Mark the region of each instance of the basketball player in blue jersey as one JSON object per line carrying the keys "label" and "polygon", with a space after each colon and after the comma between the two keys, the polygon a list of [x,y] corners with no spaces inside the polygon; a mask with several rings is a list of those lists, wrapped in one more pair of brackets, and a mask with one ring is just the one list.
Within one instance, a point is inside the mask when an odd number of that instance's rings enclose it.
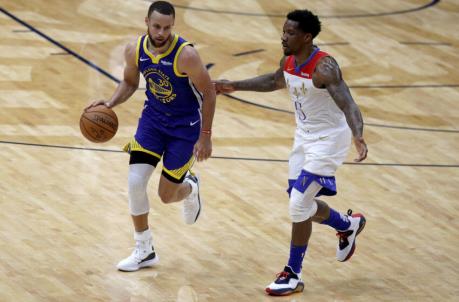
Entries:
{"label": "basketball player in blue jersey", "polygon": [[284,56],[277,71],[242,81],[228,81],[222,80],[215,83],[218,93],[230,93],[236,90],[258,91],[264,92],[287,88],[293,104],[297,124],[293,148],[289,160],[289,207],[292,224],[292,234],[289,260],[283,271],[278,274],[276,280],[266,287],[266,292],[271,295],[287,295],[304,290],[304,284],[301,278],[302,263],[311,233],[313,221],[330,226],[336,230],[339,239],[336,253],[337,261],[347,261],[354,254],[356,237],[365,227],[365,217],[361,214],[354,214],[349,210],[347,215],[339,213],[317,198],[320,195],[336,195],[335,173],[337,168],[345,159],[348,152],[352,137],[359,156],[354,161],[359,162],[367,157],[367,147],[363,137],[363,122],[360,110],[354,101],[346,84],[343,79],[339,66],[333,58],[313,44],[313,39],[320,33],[321,25],[318,17],[307,10],[297,10],[288,14],[283,28],[282,43]]}
{"label": "basketball player in blue jersey", "polygon": [[125,150],[130,153],[128,184],[129,206],[135,230],[134,237],[136,244],[134,250],[130,256],[118,263],[117,268],[122,271],[133,271],[156,264],[159,259],[153,247],[152,233],[148,225],[149,201],[147,195],[147,187],[151,174],[161,158],[163,159],[163,168],[158,190],[159,198],[165,203],[171,203],[183,200],[183,215],[186,224],[194,224],[201,213],[202,205],[199,194],[199,179],[189,171],[196,157],[199,162],[210,157],[212,152],[211,131],[215,107],[215,91],[208,73],[195,49],[192,45],[177,34],[172,33],[175,17],[174,7],[166,1],[156,1],[151,4],[145,21],[148,28],[147,33],[128,45],[125,50],[125,61],[124,78],[109,100],[95,101],[86,108],[102,104],[110,108],[125,102],[139,87],[139,72],[143,75],[147,84],[146,94],[147,96],[134,138],[126,145]]}

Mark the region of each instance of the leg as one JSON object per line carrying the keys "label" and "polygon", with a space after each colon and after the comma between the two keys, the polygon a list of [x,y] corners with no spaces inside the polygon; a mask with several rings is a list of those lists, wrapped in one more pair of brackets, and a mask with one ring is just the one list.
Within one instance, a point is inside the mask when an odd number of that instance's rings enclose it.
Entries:
{"label": "leg", "polygon": [[186,224],[192,224],[196,222],[201,213],[202,203],[199,192],[199,178],[189,171],[195,161],[193,153],[194,141],[176,138],[168,142],[164,155],[163,162],[164,165],[160,182],[158,193],[162,201],[166,203],[176,202],[183,200],[183,217]]}
{"label": "leg", "polygon": [[311,219],[304,220],[306,221],[296,223],[292,223],[292,239],[291,241],[293,246],[307,246],[310,237],[312,232],[312,226]]}
{"label": "leg", "polygon": [[149,202],[147,194],[147,188],[149,180],[154,169],[159,161],[159,158],[145,152],[133,151],[130,156],[128,182],[129,206],[134,226],[136,232],[142,232],[148,229],[148,224]]}
{"label": "leg", "polygon": [[180,183],[172,181],[163,174],[160,179],[159,187],[158,189],[158,193],[163,203],[171,203],[181,201],[190,194],[192,190],[191,185],[187,182],[183,182],[185,175],[178,181],[182,181]]}
{"label": "leg", "polygon": [[134,238],[136,242],[136,247],[131,255],[118,263],[117,268],[122,271],[134,271],[144,267],[151,266],[157,263],[159,259],[154,250],[152,243],[152,235],[148,225],[149,203],[147,193],[147,185],[152,173],[158,162],[159,158],[144,152],[135,151],[131,152],[128,180],[129,206],[131,215],[135,229]]}
{"label": "leg", "polygon": [[321,224],[325,224],[330,226],[339,231],[347,230],[350,225],[350,221],[346,215],[340,213],[333,209],[329,207],[327,203],[316,198],[315,200],[318,206],[318,210],[316,214],[313,218],[313,221]]}
{"label": "leg", "polygon": [[280,273],[278,278],[266,288],[266,292],[271,295],[287,295],[296,292],[301,292],[304,288],[304,284],[300,277],[302,262],[307,249],[308,242],[312,231],[312,218],[316,213],[317,209],[317,205],[314,199],[317,193],[321,190],[322,186],[312,178],[305,178],[300,176],[295,183],[290,195],[290,215],[292,219],[292,235],[290,251],[290,255],[288,263],[283,272]]}
{"label": "leg", "polygon": [[312,231],[312,218],[316,213],[318,208],[314,198],[321,189],[323,187],[311,177],[306,180],[306,178],[300,176],[296,182],[291,192],[290,199],[290,214],[292,221],[292,229],[291,252],[288,264],[296,274],[300,274],[302,263]]}
{"label": "leg", "polygon": [[148,230],[149,226],[148,225],[148,213],[144,213],[146,214],[136,215],[138,216],[130,214],[134,225],[135,231],[139,233]]}
{"label": "leg", "polygon": [[184,220],[186,224],[192,224],[196,222],[201,213],[202,203],[199,193],[199,179],[194,175],[189,172],[185,175],[182,176],[181,183],[177,183],[163,172],[160,181],[158,192],[161,199],[164,203],[171,203],[181,201],[183,200],[183,210],[182,212]]}
{"label": "leg", "polygon": [[316,214],[312,217],[312,221],[317,223],[321,223],[329,217],[330,213],[330,209],[328,205],[328,204],[323,201],[316,198],[315,200],[317,205],[317,210]]}

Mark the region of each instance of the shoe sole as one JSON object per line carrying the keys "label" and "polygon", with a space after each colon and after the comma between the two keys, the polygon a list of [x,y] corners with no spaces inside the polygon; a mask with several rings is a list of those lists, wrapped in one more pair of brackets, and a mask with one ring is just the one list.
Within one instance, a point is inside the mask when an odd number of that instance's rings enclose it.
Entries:
{"label": "shoe sole", "polygon": [[304,288],[304,284],[303,282],[299,282],[296,287],[295,289],[289,290],[282,290],[278,291],[267,288],[265,290],[266,293],[272,296],[285,296],[290,295],[294,293],[301,292],[303,292]]}
{"label": "shoe sole", "polygon": [[188,225],[191,225],[195,223],[199,217],[201,212],[202,207],[202,203],[200,197],[200,181],[199,176],[195,174],[190,171],[190,172],[197,180],[196,185],[197,183],[198,197],[198,203],[199,207],[196,216],[192,222],[187,222],[185,219],[185,223]]}
{"label": "shoe sole", "polygon": [[202,204],[201,206],[200,191],[200,180],[198,176],[196,176],[196,177],[198,181],[197,180],[198,194],[198,199],[199,209],[195,219],[193,223],[195,223],[199,217],[201,212]]}
{"label": "shoe sole", "polygon": [[140,269],[149,267],[153,266],[159,262],[159,258],[157,255],[154,259],[140,263],[138,267],[136,268],[130,268],[126,269],[118,268],[119,271],[126,272],[132,272],[140,270]]}
{"label": "shoe sole", "polygon": [[356,245],[356,239],[357,237],[364,228],[366,224],[366,221],[365,217],[361,214],[354,214],[350,216],[353,217],[360,217],[361,219],[361,221],[359,223],[359,227],[357,231],[356,235],[354,239],[353,245],[350,252],[346,258],[339,262],[345,262],[347,261],[351,258],[354,253]]}

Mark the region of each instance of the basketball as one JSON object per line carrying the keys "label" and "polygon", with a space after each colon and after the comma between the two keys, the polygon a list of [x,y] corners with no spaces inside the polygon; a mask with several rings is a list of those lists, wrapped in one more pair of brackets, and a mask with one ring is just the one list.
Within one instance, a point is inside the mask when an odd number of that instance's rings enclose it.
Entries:
{"label": "basketball", "polygon": [[116,133],[118,128],[118,120],[115,112],[111,109],[103,105],[97,105],[99,106],[92,107],[83,112],[80,119],[80,129],[84,137],[88,139],[89,141],[97,143],[101,143],[109,141]]}

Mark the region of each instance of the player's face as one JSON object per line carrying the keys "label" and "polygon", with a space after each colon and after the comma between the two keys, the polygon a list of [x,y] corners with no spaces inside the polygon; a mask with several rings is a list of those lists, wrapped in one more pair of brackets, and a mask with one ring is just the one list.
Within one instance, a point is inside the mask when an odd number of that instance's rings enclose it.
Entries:
{"label": "player's face", "polygon": [[151,41],[156,48],[160,48],[166,44],[171,34],[172,29],[174,24],[174,15],[164,15],[156,11],[153,11],[150,16],[145,18],[145,21],[148,28],[148,34]]}
{"label": "player's face", "polygon": [[295,55],[305,46],[308,41],[310,34],[305,33],[298,29],[298,22],[287,19],[285,23],[283,28],[282,43],[283,51],[285,56],[291,55]]}

